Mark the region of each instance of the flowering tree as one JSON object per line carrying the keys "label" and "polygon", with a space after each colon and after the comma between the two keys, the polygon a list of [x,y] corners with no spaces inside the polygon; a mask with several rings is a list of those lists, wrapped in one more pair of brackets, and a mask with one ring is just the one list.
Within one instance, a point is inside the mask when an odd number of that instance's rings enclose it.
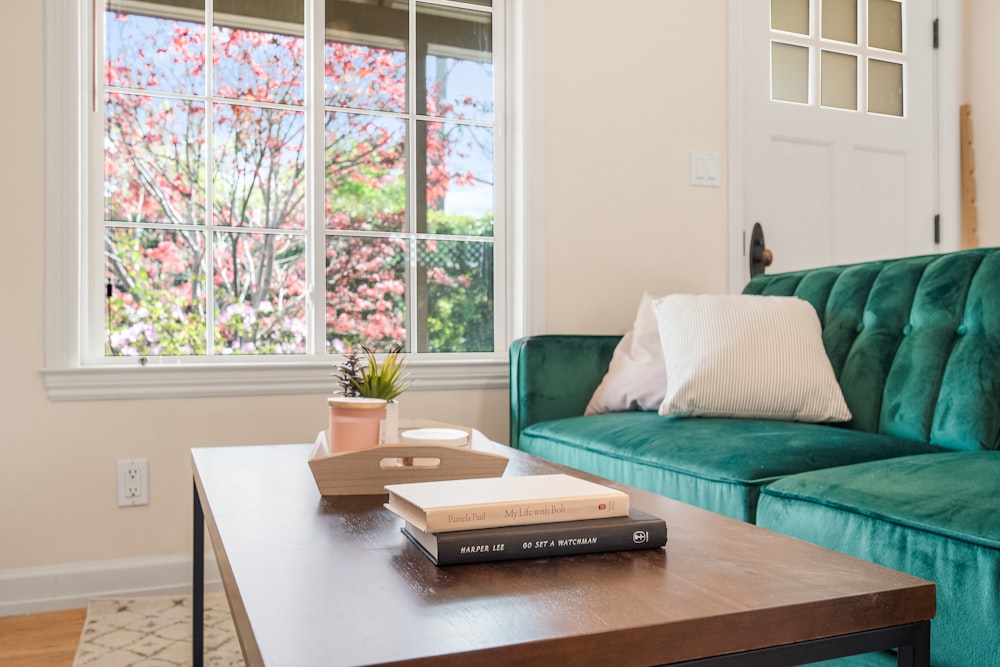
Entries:
{"label": "flowering tree", "polygon": [[[208,49],[202,24],[108,12],[106,63],[104,192],[108,354],[133,355],[290,354],[305,352],[308,242],[305,211],[307,151],[305,137],[303,38],[216,25]],[[326,350],[340,352],[363,344],[377,348],[408,344],[408,256],[415,251],[425,282],[430,351],[492,350],[492,243],[469,243],[420,241],[407,236],[407,120],[368,111],[402,113],[406,105],[405,52],[329,41],[325,51],[326,103],[341,110],[325,113]],[[445,215],[442,202],[451,187],[471,182],[473,173],[449,167],[463,150],[442,123],[428,123],[426,154],[427,230],[437,234],[492,235],[492,216]],[[434,105],[460,118],[451,103],[434,97]]]}

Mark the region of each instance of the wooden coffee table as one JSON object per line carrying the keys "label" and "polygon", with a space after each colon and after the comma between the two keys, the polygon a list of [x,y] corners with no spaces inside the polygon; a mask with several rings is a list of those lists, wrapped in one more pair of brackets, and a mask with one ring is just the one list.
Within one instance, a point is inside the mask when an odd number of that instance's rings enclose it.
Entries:
{"label": "wooden coffee table", "polygon": [[[634,506],[667,519],[669,539],[666,549],[441,567],[436,567],[400,533],[400,520],[383,508],[378,496],[320,497],[307,464],[312,444],[194,449],[195,665],[201,665],[204,523],[208,528],[247,664],[287,667],[325,665],[648,665],[694,661],[699,665],[788,665],[898,647],[900,665],[929,665],[930,620],[935,614],[935,584],[623,485],[610,484],[629,492]],[[511,457],[506,475],[540,474],[562,471],[604,481],[490,442],[486,447]]]}

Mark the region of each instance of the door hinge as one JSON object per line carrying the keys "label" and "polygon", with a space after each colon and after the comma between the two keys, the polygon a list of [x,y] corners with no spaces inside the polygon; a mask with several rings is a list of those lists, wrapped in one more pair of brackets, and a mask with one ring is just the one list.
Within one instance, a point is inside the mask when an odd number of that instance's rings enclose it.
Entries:
{"label": "door hinge", "polygon": [[940,214],[935,214],[934,219],[934,244],[940,244]]}
{"label": "door hinge", "polygon": [[939,46],[939,19],[935,18],[933,22],[933,48],[938,50]]}

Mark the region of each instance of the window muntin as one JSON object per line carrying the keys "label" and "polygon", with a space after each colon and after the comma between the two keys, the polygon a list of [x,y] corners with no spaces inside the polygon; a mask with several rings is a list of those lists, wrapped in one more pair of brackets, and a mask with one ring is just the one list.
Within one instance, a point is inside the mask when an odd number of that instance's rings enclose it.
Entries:
{"label": "window muntin", "polygon": [[[281,4],[284,15],[254,16],[254,3],[216,2],[203,10],[201,2],[141,3],[111,1],[106,18],[107,123],[105,161],[105,278],[110,295],[105,302],[105,354],[112,356],[271,355],[336,353],[364,343],[377,349],[404,344],[410,352],[493,352],[497,347],[494,288],[495,242],[492,51],[471,51],[468,44],[492,44],[492,13],[421,2],[371,3],[327,0],[322,108],[306,109],[306,26]],[[325,142],[324,155],[309,155],[307,133],[310,114],[321,115]],[[316,267],[326,289],[309,290],[309,265],[317,245],[325,249],[325,266]],[[306,220],[307,201],[314,187],[324,190],[323,221]],[[439,27],[444,21],[453,34],[458,26],[474,26],[473,37],[449,40]],[[315,340],[309,313],[325,318],[325,340]],[[434,66],[413,68],[434,71],[418,78],[408,76],[414,60]],[[310,159],[321,164],[322,180],[308,180]],[[211,48],[205,48],[205,11],[211,25]],[[422,114],[408,110],[408,99],[421,99]],[[420,58],[404,49],[409,42],[421,45]],[[467,327],[456,326],[456,317],[470,317]]]}

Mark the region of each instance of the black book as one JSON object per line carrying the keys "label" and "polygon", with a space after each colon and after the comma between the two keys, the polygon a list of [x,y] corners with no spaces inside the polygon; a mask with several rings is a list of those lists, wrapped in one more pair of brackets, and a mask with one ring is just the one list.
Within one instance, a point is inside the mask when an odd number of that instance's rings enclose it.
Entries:
{"label": "black book", "polygon": [[441,533],[427,533],[406,522],[401,531],[437,565],[445,565],[645,549],[664,547],[667,541],[667,528],[664,520],[632,507],[628,516],[476,529]]}

